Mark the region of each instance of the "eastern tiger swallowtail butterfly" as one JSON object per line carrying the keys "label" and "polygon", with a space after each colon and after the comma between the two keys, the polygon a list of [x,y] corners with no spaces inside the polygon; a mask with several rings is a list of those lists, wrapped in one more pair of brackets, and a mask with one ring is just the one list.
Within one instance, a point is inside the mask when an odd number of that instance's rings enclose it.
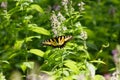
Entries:
{"label": "eastern tiger swallowtail butterfly", "polygon": [[56,47],[60,47],[60,48],[64,46],[67,41],[68,41],[73,37],[71,36],[57,36],[59,37],[55,37],[47,40],[41,43],[44,45],[46,45]]}

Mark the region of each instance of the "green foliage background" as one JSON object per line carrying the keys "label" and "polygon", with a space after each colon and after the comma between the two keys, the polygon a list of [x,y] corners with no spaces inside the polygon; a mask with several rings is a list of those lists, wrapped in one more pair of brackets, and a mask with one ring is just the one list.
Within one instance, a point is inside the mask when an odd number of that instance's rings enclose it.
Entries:
{"label": "green foliage background", "polygon": [[[92,78],[91,75],[97,80],[101,77],[103,78],[104,77],[100,75],[103,75],[107,73],[111,73],[114,71],[115,65],[113,58],[112,50],[114,50],[117,44],[120,44],[120,4],[119,6],[120,2],[119,0],[95,0],[97,1],[91,0],[73,0],[71,4],[68,5],[68,12],[66,11],[65,10],[61,4],[62,0],[34,0],[33,2],[28,0],[21,0],[19,1],[15,0],[11,0],[13,1],[5,1],[6,2],[7,2],[7,7],[1,6],[0,9],[0,73],[1,71],[0,78],[8,80],[6,79],[11,79],[11,75],[9,72],[17,71],[23,76],[22,79],[26,79],[32,71],[33,73],[37,75],[41,72],[51,75],[57,80],[59,80],[62,78],[65,80],[69,79],[70,80],[76,79],[77,80],[75,76],[83,74],[88,80]],[[50,17],[52,16],[53,12],[57,15],[60,11],[62,14],[66,19],[66,21],[62,23],[62,25],[67,26],[67,30],[62,32],[61,30],[62,35],[72,35],[73,39],[65,45],[65,47],[61,49],[57,48],[48,47],[44,47],[41,43],[45,40],[53,37],[54,36],[54,32],[52,30]],[[78,4],[82,1],[86,4],[84,6],[85,10],[79,12],[79,8]],[[86,40],[80,38],[80,33],[81,35],[82,31],[86,31],[88,36]],[[96,73],[92,75],[92,71]],[[38,68],[36,68],[35,69],[36,63]],[[1,4],[4,2],[0,1]],[[74,10],[71,9],[74,8]]]}

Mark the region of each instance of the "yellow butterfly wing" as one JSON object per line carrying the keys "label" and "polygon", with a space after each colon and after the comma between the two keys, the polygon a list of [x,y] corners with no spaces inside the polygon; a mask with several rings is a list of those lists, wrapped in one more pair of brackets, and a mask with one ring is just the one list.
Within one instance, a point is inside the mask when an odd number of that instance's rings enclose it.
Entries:
{"label": "yellow butterfly wing", "polygon": [[63,45],[73,37],[71,36],[59,36],[45,41],[43,42],[42,43],[42,44],[51,46],[56,47],[60,47],[65,46]]}

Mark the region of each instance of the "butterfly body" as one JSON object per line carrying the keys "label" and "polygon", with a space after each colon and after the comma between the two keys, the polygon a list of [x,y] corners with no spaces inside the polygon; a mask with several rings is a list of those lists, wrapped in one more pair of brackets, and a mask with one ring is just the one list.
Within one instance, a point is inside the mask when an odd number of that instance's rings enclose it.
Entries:
{"label": "butterfly body", "polygon": [[57,36],[59,37],[55,37],[47,40],[43,42],[42,43],[42,44],[55,47],[63,47],[67,41],[68,41],[73,37],[71,36]]}

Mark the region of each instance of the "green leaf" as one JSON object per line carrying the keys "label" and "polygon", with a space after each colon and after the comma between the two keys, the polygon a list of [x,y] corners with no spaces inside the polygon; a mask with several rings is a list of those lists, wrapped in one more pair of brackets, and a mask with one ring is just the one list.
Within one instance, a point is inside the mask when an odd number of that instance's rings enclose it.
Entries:
{"label": "green leaf", "polygon": [[0,60],[0,64],[2,62],[3,63],[10,64],[9,61],[4,60]]}
{"label": "green leaf", "polygon": [[100,60],[93,60],[89,62],[96,63],[106,64],[106,63]]}
{"label": "green leaf", "polygon": [[24,41],[25,40],[18,40],[15,42],[14,49],[20,49]]}
{"label": "green leaf", "polygon": [[5,77],[1,71],[0,74],[0,80],[6,80]]}
{"label": "green leaf", "polygon": [[76,74],[80,73],[79,72],[79,68],[77,66],[76,62],[75,62],[71,60],[66,60],[64,65],[69,68]]}
{"label": "green leaf", "polygon": [[28,68],[33,69],[34,65],[34,62],[23,62],[23,65],[27,66]]}
{"label": "green leaf", "polygon": [[99,75],[95,75],[94,80],[105,80],[105,78],[103,76]]}
{"label": "green leaf", "polygon": [[38,49],[30,49],[30,53],[32,53],[38,56],[43,57],[44,54],[46,54],[42,51]]}
{"label": "green leaf", "polygon": [[47,30],[41,27],[36,26],[38,25],[32,24],[27,25],[29,26],[29,30],[30,30],[37,33],[46,35],[50,35],[50,32]]}
{"label": "green leaf", "polygon": [[83,46],[78,46],[78,48],[77,46],[78,50],[84,51],[86,58],[90,59],[90,56],[87,50],[83,48],[85,47]]}
{"label": "green leaf", "polygon": [[10,59],[11,59],[15,57],[16,56],[18,55],[16,54],[12,54],[7,58]]}
{"label": "green leaf", "polygon": [[20,65],[21,68],[23,72],[25,72],[27,68],[26,66],[22,64],[23,65]]}
{"label": "green leaf", "polygon": [[63,80],[73,80],[72,76],[66,76],[68,77],[63,77]]}
{"label": "green leaf", "polygon": [[40,36],[29,36],[31,37],[27,37],[23,40],[17,40],[14,45],[14,49],[20,49],[22,46],[24,42],[32,41],[32,38],[40,38]]}
{"label": "green leaf", "polygon": [[26,37],[25,40],[25,42],[32,41],[32,38],[36,38],[40,39],[40,36],[29,36],[31,37]]}
{"label": "green leaf", "polygon": [[38,5],[37,4],[33,4],[29,7],[32,9],[36,10],[41,13],[44,13],[43,9]]}
{"label": "green leaf", "polygon": [[22,69],[24,73],[27,68],[32,69],[34,68],[34,62],[23,62],[22,66],[21,64],[21,69]]}
{"label": "green leaf", "polygon": [[109,69],[109,72],[112,72],[116,70],[115,66],[114,68]]}

